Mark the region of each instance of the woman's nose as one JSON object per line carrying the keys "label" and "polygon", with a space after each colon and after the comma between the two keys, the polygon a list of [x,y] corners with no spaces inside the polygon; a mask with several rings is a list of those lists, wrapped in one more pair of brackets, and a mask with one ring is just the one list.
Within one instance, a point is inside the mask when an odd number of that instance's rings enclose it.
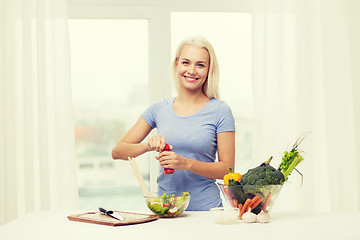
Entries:
{"label": "woman's nose", "polygon": [[188,73],[191,74],[195,74],[195,65],[192,65],[192,64],[188,66]]}

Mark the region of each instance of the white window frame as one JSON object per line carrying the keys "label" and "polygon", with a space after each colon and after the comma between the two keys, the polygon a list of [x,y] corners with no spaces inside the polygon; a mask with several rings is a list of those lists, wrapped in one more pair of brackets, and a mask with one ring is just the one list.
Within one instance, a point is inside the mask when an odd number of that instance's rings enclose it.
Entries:
{"label": "white window frame", "polygon": [[76,19],[148,19],[149,29],[149,50],[148,54],[149,58],[149,76],[150,102],[168,96],[167,92],[171,91],[171,84],[168,80],[168,73],[163,70],[169,68],[170,54],[170,24],[169,17],[163,23],[162,16],[166,15],[162,11],[161,7],[154,5],[138,5],[135,3],[140,3],[145,1],[107,1],[101,0],[85,1],[69,0],[69,18]]}
{"label": "white window frame", "polygon": [[[148,57],[149,81],[149,103],[163,98],[170,97],[172,92],[172,85],[169,79],[169,70],[171,59],[171,31],[170,27],[171,21],[171,12],[244,12],[248,13],[253,11],[253,0],[191,0],[144,0],[68,0],[68,17],[71,19],[148,19],[148,34],[149,47]],[[155,161],[150,161],[150,191],[156,191],[157,187],[156,180],[157,176],[158,166]],[[153,152],[150,157],[156,156]]]}

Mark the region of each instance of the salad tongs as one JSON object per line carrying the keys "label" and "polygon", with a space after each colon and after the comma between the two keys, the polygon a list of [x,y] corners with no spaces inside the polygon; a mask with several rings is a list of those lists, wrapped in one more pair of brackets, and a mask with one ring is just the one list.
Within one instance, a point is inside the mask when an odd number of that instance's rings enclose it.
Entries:
{"label": "salad tongs", "polygon": [[145,184],[141,174],[137,166],[136,162],[134,158],[128,157],[128,159],[132,167],[134,173],[139,183],[145,197],[152,197],[151,193],[150,193]]}

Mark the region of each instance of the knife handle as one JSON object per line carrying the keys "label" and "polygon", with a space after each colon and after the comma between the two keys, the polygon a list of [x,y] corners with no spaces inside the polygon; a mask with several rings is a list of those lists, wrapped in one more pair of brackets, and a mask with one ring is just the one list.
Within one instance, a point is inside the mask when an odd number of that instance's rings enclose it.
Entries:
{"label": "knife handle", "polygon": [[100,211],[101,212],[105,214],[110,216],[110,215],[114,213],[114,212],[110,210],[108,211],[100,207],[99,209]]}
{"label": "knife handle", "polygon": [[99,210],[101,212],[106,214],[107,212],[108,211],[100,207]]}

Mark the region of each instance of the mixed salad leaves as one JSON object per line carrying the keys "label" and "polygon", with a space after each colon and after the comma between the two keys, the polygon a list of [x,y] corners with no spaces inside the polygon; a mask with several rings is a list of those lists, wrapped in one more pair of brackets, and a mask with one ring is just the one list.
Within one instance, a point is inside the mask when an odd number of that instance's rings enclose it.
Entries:
{"label": "mixed salad leaves", "polygon": [[162,196],[154,198],[147,202],[147,205],[150,210],[162,217],[174,217],[182,213],[187,208],[189,201],[190,196],[189,192],[183,192],[182,196],[177,197],[173,194],[170,196],[165,193]]}

